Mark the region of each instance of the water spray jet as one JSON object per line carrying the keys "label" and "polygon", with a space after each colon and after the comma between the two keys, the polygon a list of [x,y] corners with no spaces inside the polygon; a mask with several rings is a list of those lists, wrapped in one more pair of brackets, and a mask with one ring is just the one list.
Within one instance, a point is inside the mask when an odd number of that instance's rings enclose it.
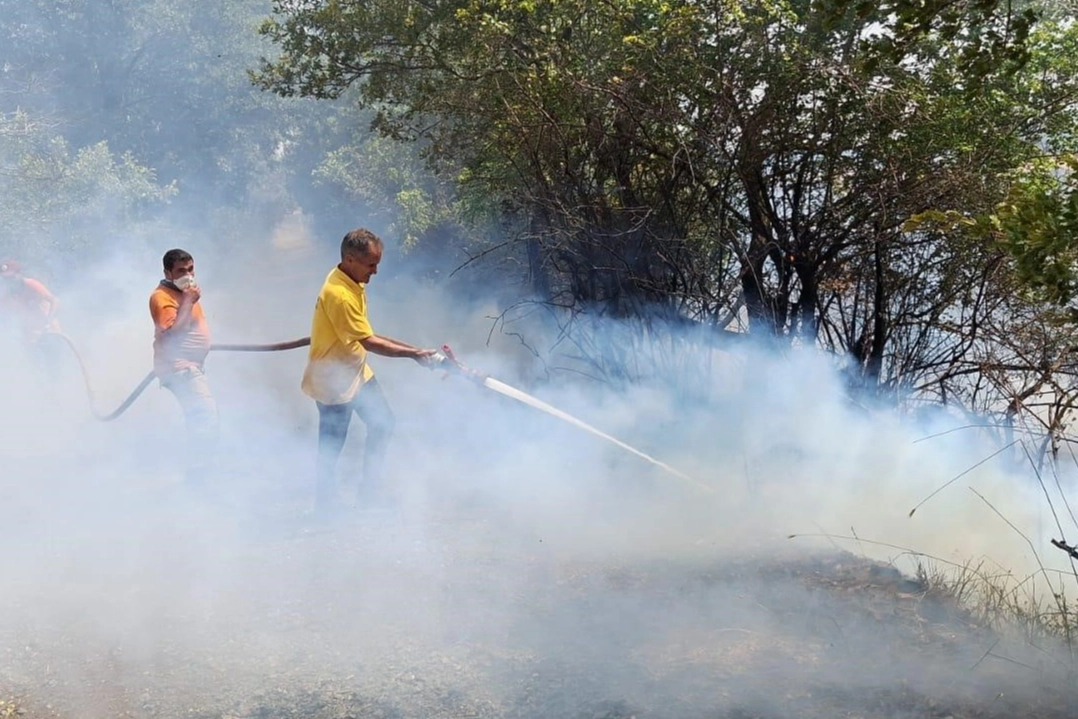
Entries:
{"label": "water spray jet", "polygon": [[562,410],[556,408],[531,395],[489,376],[466,367],[455,356],[449,345],[443,345],[440,354],[436,358],[432,368],[454,371],[481,386],[548,414],[609,442],[692,485],[696,488],[708,493],[715,492],[712,488],[659,460],[596,428]]}

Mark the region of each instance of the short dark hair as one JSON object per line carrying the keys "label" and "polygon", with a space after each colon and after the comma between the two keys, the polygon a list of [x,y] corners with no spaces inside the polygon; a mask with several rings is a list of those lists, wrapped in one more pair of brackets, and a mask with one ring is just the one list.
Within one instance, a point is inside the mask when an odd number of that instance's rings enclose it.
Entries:
{"label": "short dark hair", "polygon": [[181,249],[171,249],[163,255],[163,266],[166,271],[171,271],[176,264],[181,262],[185,262],[193,260],[192,255],[186,251]]}
{"label": "short dark hair", "polygon": [[364,228],[360,228],[351,231],[346,234],[342,240],[340,249],[342,261],[349,254],[361,257],[368,255],[374,250],[384,248],[384,241],[372,232]]}

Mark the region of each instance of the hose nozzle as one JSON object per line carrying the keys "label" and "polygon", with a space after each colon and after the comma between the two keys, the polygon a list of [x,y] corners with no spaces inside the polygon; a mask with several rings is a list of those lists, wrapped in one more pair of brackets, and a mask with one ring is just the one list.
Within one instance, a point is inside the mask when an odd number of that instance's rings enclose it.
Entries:
{"label": "hose nozzle", "polygon": [[440,350],[429,356],[426,366],[431,370],[444,369],[444,365],[449,361],[447,355]]}
{"label": "hose nozzle", "polygon": [[468,368],[457,359],[452,349],[448,344],[444,344],[436,354],[430,356],[431,360],[429,367],[433,370],[442,370],[449,374],[454,373],[481,383],[485,379],[485,375]]}

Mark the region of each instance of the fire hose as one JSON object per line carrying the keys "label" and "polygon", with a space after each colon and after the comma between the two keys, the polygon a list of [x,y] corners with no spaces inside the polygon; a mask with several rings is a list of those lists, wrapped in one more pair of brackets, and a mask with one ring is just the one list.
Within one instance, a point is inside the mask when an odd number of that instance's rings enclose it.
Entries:
{"label": "fire hose", "polygon": [[[91,412],[96,419],[103,422],[113,421],[127,411],[152,382],[155,376],[153,371],[149,372],[119,406],[113,412],[105,414],[98,411],[95,405],[95,396],[87,369],[82,357],[75,344],[66,334],[59,332],[50,332],[48,334],[62,341],[70,349],[78,364],[85,384]],[[268,352],[285,351],[305,347],[310,344],[310,337],[305,337],[294,341],[268,344],[211,344],[210,351],[225,352]]]}
{"label": "fire hose", "polygon": [[[95,395],[87,368],[81,354],[72,339],[64,333],[52,331],[45,334],[61,340],[71,351],[78,364],[86,389],[91,413],[99,421],[110,422],[115,420],[127,411],[152,382],[156,372],[150,371],[116,409],[109,413],[102,413],[95,407]],[[210,346],[210,352],[271,352],[286,351],[310,346],[310,336],[286,342],[264,344],[229,344],[215,343]],[[467,368],[458,361],[448,345],[444,345],[435,358],[434,367],[459,374],[481,383],[485,376]]]}
{"label": "fire hose", "polygon": [[[532,396],[480,372],[470,369],[458,360],[449,345],[443,345],[428,365],[431,369],[444,371],[446,376],[454,374],[500,394],[551,415],[604,440],[656,466],[707,493],[713,493],[714,489],[665,463]],[[86,387],[91,411],[96,419],[103,422],[110,422],[122,415],[138,398],[153,381],[155,374],[152,370],[113,412],[106,414],[99,413],[94,405],[94,394],[85,364],[74,342],[62,332],[50,332],[68,346],[78,362]],[[310,337],[306,337],[292,341],[268,344],[211,344],[210,352],[271,352],[284,351],[310,346]]]}

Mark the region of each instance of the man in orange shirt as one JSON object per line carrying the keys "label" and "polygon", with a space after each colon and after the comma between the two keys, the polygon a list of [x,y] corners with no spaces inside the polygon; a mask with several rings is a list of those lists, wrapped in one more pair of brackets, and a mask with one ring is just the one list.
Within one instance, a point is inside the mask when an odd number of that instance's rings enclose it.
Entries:
{"label": "man in orange shirt", "polygon": [[204,372],[204,363],[210,348],[210,334],[200,300],[201,292],[195,280],[193,257],[183,249],[172,249],[165,253],[163,260],[164,278],[151,295],[149,302],[150,313],[155,327],[154,344],[154,371],[162,386],[171,391],[183,410],[188,433],[190,459],[187,470],[187,481],[196,484],[203,480],[213,461],[217,443],[219,417],[217,407]]}
{"label": "man in orange shirt", "polygon": [[47,332],[59,332],[60,329],[55,317],[59,304],[56,298],[40,281],[24,276],[19,263],[13,260],[0,261],[0,303],[6,316],[14,317],[18,323],[28,346],[34,346]]}

